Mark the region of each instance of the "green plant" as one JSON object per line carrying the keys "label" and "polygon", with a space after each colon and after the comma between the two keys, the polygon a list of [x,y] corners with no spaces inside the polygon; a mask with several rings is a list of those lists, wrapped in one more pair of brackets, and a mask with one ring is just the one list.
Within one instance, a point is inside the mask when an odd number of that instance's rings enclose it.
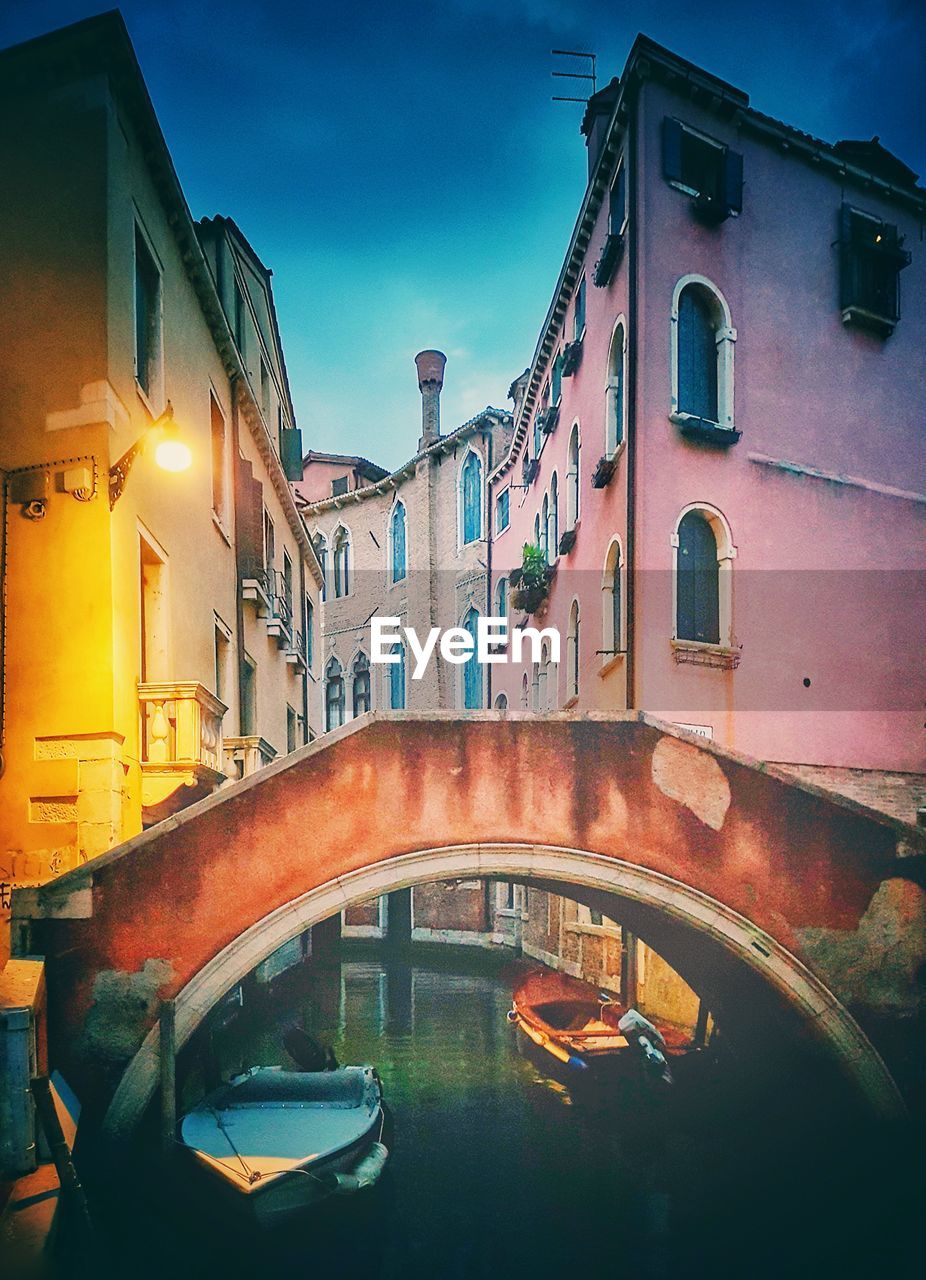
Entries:
{"label": "green plant", "polygon": [[550,574],[545,553],[540,547],[532,544],[524,544],[522,554],[522,562],[520,570],[515,570],[511,577],[515,585],[511,593],[510,601],[513,608],[532,614],[538,610],[548,596]]}

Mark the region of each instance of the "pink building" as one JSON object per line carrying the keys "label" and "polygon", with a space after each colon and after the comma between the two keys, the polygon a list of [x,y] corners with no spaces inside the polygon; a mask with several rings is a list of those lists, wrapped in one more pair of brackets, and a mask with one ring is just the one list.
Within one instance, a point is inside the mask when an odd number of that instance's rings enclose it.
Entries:
{"label": "pink building", "polygon": [[[515,429],[511,451],[491,477],[492,567],[496,603],[508,595],[526,543],[541,543],[553,577],[533,624],[559,628],[564,643],[559,664],[492,667],[491,704],[540,709],[638,707],[757,757],[801,766],[824,782],[863,795],[876,769],[908,818],[922,800],[926,769],[926,436],[922,423],[923,353],[926,340],[926,250],[920,242],[926,195],[912,172],[875,140],[827,144],[756,111],[745,94],[639,36],[622,75],[590,100],[582,127],[588,149],[589,181],[530,368],[514,385]],[[525,617],[523,593],[510,596],[513,622]]]}

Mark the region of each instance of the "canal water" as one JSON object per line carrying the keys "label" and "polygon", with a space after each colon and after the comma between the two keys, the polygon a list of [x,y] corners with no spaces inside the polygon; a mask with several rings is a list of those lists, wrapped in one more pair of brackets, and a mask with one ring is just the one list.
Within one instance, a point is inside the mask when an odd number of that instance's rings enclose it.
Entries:
{"label": "canal water", "polygon": [[[262,1236],[216,1211],[182,1160],[167,1173],[140,1152],[134,1177],[121,1176],[97,1199],[108,1234],[113,1275],[170,1277],[354,1277],[380,1280],[602,1277],[887,1275],[880,1267],[869,1268],[851,1225],[856,1208],[849,1178],[834,1171],[832,1155],[816,1147],[787,1088],[772,1106],[706,1071],[659,1104],[632,1086],[601,1085],[574,1094],[524,1051],[506,1017],[515,971],[487,957],[418,955],[391,958],[368,951],[325,966],[308,964],[284,975],[224,1024],[213,1018],[212,1046],[224,1071],[285,1062],[280,1032],[295,1022],[332,1047],[342,1064],[369,1062],[378,1068],[395,1121],[394,1150],[384,1179],[372,1193],[330,1202],[285,1231]],[[204,1089],[198,1063],[206,1032],[182,1056],[184,1105],[193,1105]],[[892,1258],[889,1240],[874,1251],[882,1261]]]}

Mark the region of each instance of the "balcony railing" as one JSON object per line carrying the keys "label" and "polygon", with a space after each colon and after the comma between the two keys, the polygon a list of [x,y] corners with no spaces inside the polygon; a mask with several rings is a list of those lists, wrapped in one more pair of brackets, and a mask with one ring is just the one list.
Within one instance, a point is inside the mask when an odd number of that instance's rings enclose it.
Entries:
{"label": "balcony railing", "polygon": [[302,670],[306,669],[307,664],[305,639],[302,632],[292,628],[290,639],[286,653],[286,662]]}
{"label": "balcony railing", "polygon": [[224,739],[224,752],[228,774],[237,777],[247,777],[261,769],[275,758],[277,752],[266,740],[258,735],[232,736]]}
{"label": "balcony railing", "polygon": [[211,791],[227,777],[223,755],[222,722],[227,706],[199,681],[139,682],[138,693],[141,715],[142,804],[145,809],[160,809],[167,804],[167,812],[182,805],[167,803],[181,787],[196,788],[196,794],[180,798],[183,804]]}

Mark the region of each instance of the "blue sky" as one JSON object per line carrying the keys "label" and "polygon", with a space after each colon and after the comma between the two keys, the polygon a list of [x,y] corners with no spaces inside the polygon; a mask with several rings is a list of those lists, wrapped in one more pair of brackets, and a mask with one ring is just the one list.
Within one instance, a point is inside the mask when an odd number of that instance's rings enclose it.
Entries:
{"label": "blue sky", "polygon": [[[298,419],[307,447],[362,453],[391,468],[415,451],[421,412],[412,356],[423,347],[439,347],[449,355],[441,413],[447,431],[489,403],[505,407],[508,384],[529,361],[584,189],[585,151],[578,129],[582,106],[550,101],[568,82],[551,80],[552,48],[587,48],[598,53],[599,86],[619,71],[638,29],[747,91],[755,107],[828,140],[876,135],[919,173],[925,172],[923,69],[926,64],[926,8],[917,2],[823,4],[816,0],[712,6],[674,0],[509,0],[380,0],[325,5],[237,0],[126,0],[121,6],[193,215],[232,215],[274,272],[276,297]],[[8,0],[0,6],[0,45],[11,44],[112,6],[75,0]]]}

